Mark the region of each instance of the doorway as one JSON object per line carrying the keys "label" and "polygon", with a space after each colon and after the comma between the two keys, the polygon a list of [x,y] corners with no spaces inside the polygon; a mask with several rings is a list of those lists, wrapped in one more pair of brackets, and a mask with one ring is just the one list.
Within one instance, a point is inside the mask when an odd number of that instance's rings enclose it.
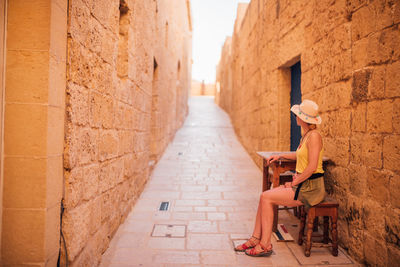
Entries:
{"label": "doorway", "polygon": [[[296,104],[300,104],[302,99],[301,94],[301,63],[300,61],[290,67],[291,73],[291,83],[290,102],[290,106],[292,106]],[[301,128],[297,125],[296,121],[296,117],[292,112],[291,115],[290,138],[290,150],[294,152],[297,148],[299,144],[301,137]]]}

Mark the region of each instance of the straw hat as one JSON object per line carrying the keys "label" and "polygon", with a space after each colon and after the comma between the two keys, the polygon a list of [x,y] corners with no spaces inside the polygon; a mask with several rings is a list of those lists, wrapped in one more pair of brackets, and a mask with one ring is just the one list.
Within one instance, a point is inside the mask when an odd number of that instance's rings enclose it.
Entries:
{"label": "straw hat", "polygon": [[312,124],[320,124],[322,121],[321,117],[318,114],[318,105],[314,102],[310,100],[305,100],[299,105],[294,105],[291,107],[291,111],[295,114],[302,120],[305,122]]}

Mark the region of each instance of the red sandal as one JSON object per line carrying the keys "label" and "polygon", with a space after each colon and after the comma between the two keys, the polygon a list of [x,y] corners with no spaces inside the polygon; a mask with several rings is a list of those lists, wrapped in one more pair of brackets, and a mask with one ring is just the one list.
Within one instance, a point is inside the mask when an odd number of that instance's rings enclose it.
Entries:
{"label": "red sandal", "polygon": [[262,249],[262,251],[257,253],[256,251],[256,247],[249,249],[245,251],[245,254],[252,257],[267,257],[271,255],[273,251],[272,248],[272,244],[270,244],[270,248],[268,249],[260,242],[259,244]]}
{"label": "red sandal", "polygon": [[[242,252],[246,251],[247,249],[255,247],[258,243],[254,243],[257,241],[252,241],[252,237],[253,238],[257,240],[261,240],[260,239],[254,236],[251,236],[251,238],[249,240],[242,244],[234,248],[235,251]],[[239,248],[240,247],[242,248]]]}

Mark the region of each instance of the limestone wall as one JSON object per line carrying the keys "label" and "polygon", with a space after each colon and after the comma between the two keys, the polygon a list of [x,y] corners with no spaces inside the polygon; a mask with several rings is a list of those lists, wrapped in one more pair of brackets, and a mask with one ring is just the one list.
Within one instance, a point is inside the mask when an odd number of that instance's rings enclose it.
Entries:
{"label": "limestone wall", "polygon": [[4,133],[0,141],[3,148],[1,158],[0,201],[0,221],[0,235],[1,241],[0,266],[56,266],[59,253],[60,235],[60,205],[62,196],[65,98],[67,15],[67,1],[38,0],[34,1],[13,0],[0,2],[1,24],[6,30],[5,41],[4,61],[0,62],[5,79],[4,89],[0,94],[1,122]]}
{"label": "limestone wall", "polygon": [[323,121],[320,129],[324,138],[325,154],[335,163],[329,167],[326,177],[327,189],[340,202],[339,243],[360,261],[372,266],[394,266],[400,261],[400,171],[398,163],[400,159],[400,75],[400,3],[396,1],[375,0],[371,1],[342,0],[330,1],[288,1],[252,0],[242,21],[237,19],[232,40],[231,56],[224,48],[217,77],[220,84],[221,106],[229,112],[237,134],[243,144],[261,168],[261,162],[254,152],[262,150],[289,150],[290,130],[290,66],[301,60],[301,82],[302,98],[312,99],[319,104]]}
{"label": "limestone wall", "polygon": [[[221,56],[220,62],[217,67],[217,76],[216,78],[217,82],[216,103],[223,108],[226,112],[231,113],[232,93],[232,76],[231,78],[232,72],[231,66],[232,50],[232,37],[227,37],[223,46]],[[224,89],[221,91],[221,87]]]}
{"label": "limestone wall", "polygon": [[68,29],[66,124],[64,164],[66,213],[63,218],[63,231],[65,235],[68,253],[68,259],[72,266],[94,266],[99,263],[100,258],[117,228],[124,219],[140,193],[149,176],[150,167],[156,162],[183,122],[187,114],[187,100],[190,87],[191,67],[191,29],[189,1],[183,0],[174,1],[122,0],[71,0],[69,8]]}

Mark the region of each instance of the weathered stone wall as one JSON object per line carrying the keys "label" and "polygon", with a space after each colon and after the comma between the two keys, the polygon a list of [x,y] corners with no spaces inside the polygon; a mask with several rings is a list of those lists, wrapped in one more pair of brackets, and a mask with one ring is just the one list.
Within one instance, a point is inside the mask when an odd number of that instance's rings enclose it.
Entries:
{"label": "weathered stone wall", "polygon": [[231,57],[224,48],[217,81],[220,85],[221,106],[228,111],[240,140],[261,168],[261,162],[254,152],[262,150],[289,150],[290,130],[290,66],[301,60],[302,75],[301,80],[302,98],[315,100],[319,105],[323,121],[320,130],[324,138],[325,154],[335,163],[329,167],[326,177],[327,189],[340,202],[339,219],[339,230],[340,244],[360,261],[372,266],[396,266],[400,261],[400,169],[398,163],[400,159],[400,75],[400,1],[373,0],[369,1],[345,0],[314,1],[252,0],[243,20],[237,19],[232,40]]}
{"label": "weathered stone wall", "polygon": [[[220,62],[217,67],[217,75],[216,79],[217,83],[216,103],[223,108],[226,112],[231,113],[232,93],[232,79],[231,74],[232,76],[231,64],[230,59],[231,61],[232,43],[232,37],[227,37],[225,41],[224,45],[222,49]],[[225,89],[221,91],[221,87]]]}
{"label": "weathered stone wall", "polygon": [[189,1],[184,0],[174,1],[160,0],[156,1],[140,0],[71,0],[69,8],[68,31],[67,78],[67,107],[64,166],[65,186],[65,202],[66,210],[63,219],[63,231],[65,235],[68,253],[68,259],[72,266],[96,266],[114,233],[136,200],[148,178],[150,168],[160,156],[187,115],[187,98],[190,87],[191,67],[191,29]]}

